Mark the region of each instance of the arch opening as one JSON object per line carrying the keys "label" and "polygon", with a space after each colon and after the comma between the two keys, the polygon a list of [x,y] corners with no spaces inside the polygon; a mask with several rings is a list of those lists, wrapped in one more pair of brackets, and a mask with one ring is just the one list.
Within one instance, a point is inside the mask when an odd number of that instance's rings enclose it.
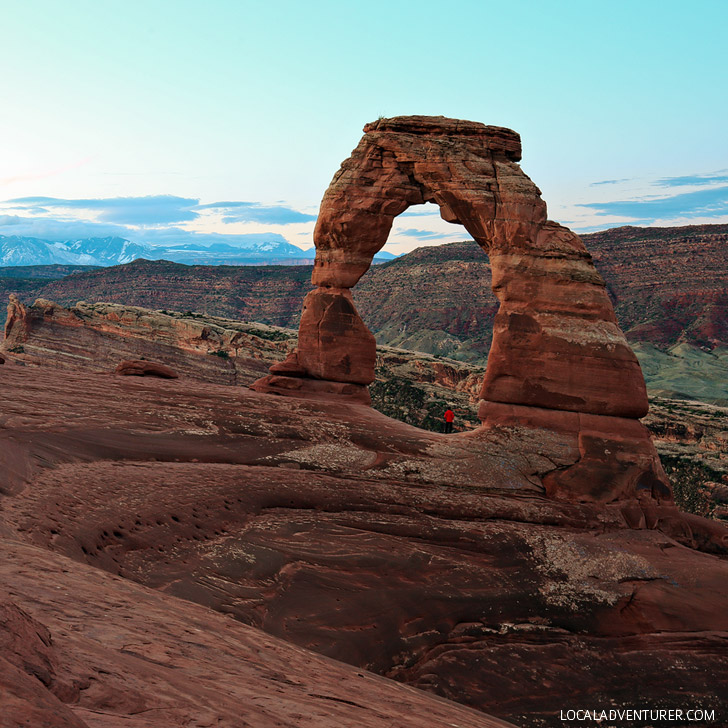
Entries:
{"label": "arch opening", "polygon": [[[391,232],[384,249],[393,252],[408,252],[407,258],[384,270],[376,271],[372,278],[368,273],[352,290],[354,301],[363,314],[364,321],[374,334],[378,345],[392,346],[466,362],[482,368],[492,340],[492,323],[498,306],[490,285],[489,257],[473,240],[461,224],[441,222],[438,208],[433,202],[411,207],[394,220]],[[392,285],[396,279],[407,284]]]}

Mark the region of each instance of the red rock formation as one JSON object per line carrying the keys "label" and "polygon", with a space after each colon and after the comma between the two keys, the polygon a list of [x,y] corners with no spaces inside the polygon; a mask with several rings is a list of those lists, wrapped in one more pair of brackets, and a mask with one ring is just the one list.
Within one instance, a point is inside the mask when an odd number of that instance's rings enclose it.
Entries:
{"label": "red rock formation", "polygon": [[290,348],[289,341],[295,341],[294,332],[269,327],[264,324],[249,324],[197,314],[165,312],[107,303],[93,304],[80,303],[68,309],[40,298],[31,306],[25,306],[14,297],[10,303],[6,339],[0,348],[13,351],[15,357],[29,364],[52,365],[58,368],[81,367],[96,371],[113,371],[120,360],[155,361],[170,367],[178,374],[221,383],[249,383],[260,376],[278,358]]}
{"label": "red rock formation", "polygon": [[116,367],[115,374],[125,376],[151,376],[168,379],[174,379],[178,378],[178,374],[168,366],[155,362],[143,360],[124,360]]}
{"label": "red rock formation", "polygon": [[445,220],[461,223],[490,256],[493,271],[493,287],[501,303],[482,395],[490,401],[636,418],[647,413],[646,392],[637,361],[618,327],[603,283],[579,237],[546,218],[546,207],[537,188],[519,167],[520,139],[512,130],[438,117],[400,117],[367,124],[364,137],[350,159],[345,161],[325,194],[314,235],[318,253],[312,279],[319,288],[308,295],[299,338],[298,359],[311,377],[368,384],[373,380],[374,351],[361,351],[361,365],[342,372],[340,351],[328,351],[331,337],[342,338],[341,318],[323,314],[333,306],[353,318],[345,294],[369,268],[374,254],[384,246],[395,217],[412,205],[435,201]]}
{"label": "red rock formation", "polygon": [[[502,424],[501,413],[510,421],[525,406],[543,411],[535,416],[549,429],[549,416],[562,429],[566,421],[575,427],[568,435],[579,442],[574,459],[589,473],[591,465],[601,472],[613,468],[612,458],[599,465],[592,440],[614,445],[615,424],[600,420],[606,430],[583,432],[578,417],[560,417],[561,412],[634,419],[647,413],[647,395],[639,364],[618,326],[605,286],[581,240],[572,231],[546,219],[546,207],[538,189],[517,164],[521,157],[520,137],[508,129],[441,117],[414,116],[385,119],[366,125],[364,137],[334,178],[323,199],[314,235],[317,252],[312,282],[319,287],[305,298],[296,356],[298,387],[287,384],[287,391],[311,389],[306,379],[367,385],[374,380],[375,347],[348,294],[386,242],[394,218],[412,205],[435,202],[445,220],[462,224],[490,257],[493,289],[501,304],[493,328],[493,340],[480,397],[486,402],[518,407],[483,407],[488,426]],[[667,482],[645,429],[622,440],[620,449],[635,466],[619,476],[611,488],[598,488],[600,499],[612,500],[631,490],[645,471],[660,481]],[[563,484],[565,475],[550,490],[555,495],[577,497],[579,486]],[[253,385],[261,391],[276,390],[278,383],[270,376]],[[638,470],[637,463],[650,465],[646,471]],[[585,485],[581,474],[574,481]]]}
{"label": "red rock formation", "polygon": [[26,308],[21,304],[16,295],[10,293],[7,309],[7,316],[4,331],[5,346],[9,346],[16,345],[24,340],[26,328]]}

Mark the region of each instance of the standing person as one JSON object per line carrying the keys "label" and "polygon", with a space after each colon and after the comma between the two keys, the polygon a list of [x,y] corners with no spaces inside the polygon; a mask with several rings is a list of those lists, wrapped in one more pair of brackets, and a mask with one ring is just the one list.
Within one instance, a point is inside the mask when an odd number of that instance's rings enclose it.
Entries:
{"label": "standing person", "polygon": [[455,417],[454,412],[448,407],[444,414],[444,418],[445,422],[444,427],[444,433],[447,434],[452,433],[454,417]]}

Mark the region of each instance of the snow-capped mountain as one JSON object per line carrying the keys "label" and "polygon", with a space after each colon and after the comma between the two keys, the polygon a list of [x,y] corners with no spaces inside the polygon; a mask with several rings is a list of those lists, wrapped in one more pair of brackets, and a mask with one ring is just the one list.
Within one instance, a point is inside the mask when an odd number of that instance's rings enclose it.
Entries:
{"label": "snow-capped mountain", "polygon": [[165,260],[190,264],[229,264],[234,265],[297,262],[306,262],[311,255],[286,241],[281,236],[273,235],[268,239],[262,235],[250,235],[251,240],[236,238],[237,245],[217,241],[213,238],[204,242],[170,244],[162,246],[137,243],[118,237],[95,238],[61,241],[49,241],[36,238],[12,236],[0,236],[0,266],[15,266],[61,264],[109,266],[127,263],[140,258],[152,260]]}

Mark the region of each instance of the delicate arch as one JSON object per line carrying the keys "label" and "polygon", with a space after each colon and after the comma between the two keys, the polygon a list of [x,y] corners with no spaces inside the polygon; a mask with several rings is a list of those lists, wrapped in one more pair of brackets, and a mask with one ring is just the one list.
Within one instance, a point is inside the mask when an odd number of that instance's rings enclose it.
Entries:
{"label": "delicate arch", "polygon": [[323,199],[314,235],[317,252],[312,281],[318,288],[307,295],[301,319],[297,352],[284,363],[273,366],[271,373],[318,380],[320,390],[329,381],[329,391],[356,393],[356,386],[373,382],[376,342],[357,313],[349,291],[372,264],[372,258],[385,244],[395,217],[412,205],[434,201],[446,221],[461,223],[490,256],[494,291],[500,302],[481,397],[485,401],[638,419],[647,412],[647,398],[641,370],[616,321],[605,286],[581,240],[568,229],[547,220],[545,204],[538,189],[517,164],[521,157],[520,137],[512,130],[440,117],[413,116],[382,119],[365,126],[363,139],[335,176]]}

